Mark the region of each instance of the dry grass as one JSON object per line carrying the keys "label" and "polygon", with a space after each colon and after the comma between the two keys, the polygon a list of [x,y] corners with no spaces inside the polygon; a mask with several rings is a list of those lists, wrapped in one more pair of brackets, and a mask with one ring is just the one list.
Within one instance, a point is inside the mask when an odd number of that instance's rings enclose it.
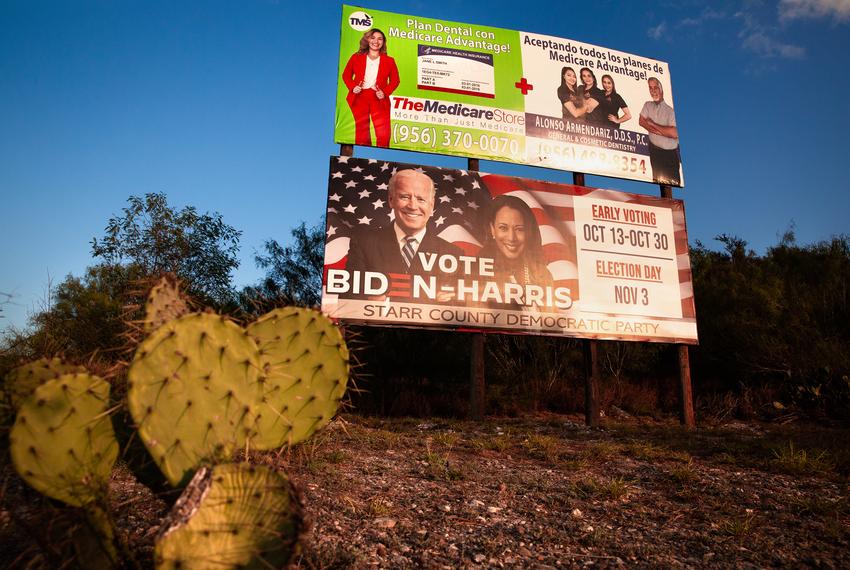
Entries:
{"label": "dry grass", "polygon": [[553,436],[536,434],[528,437],[522,444],[523,448],[528,456],[534,459],[551,462],[556,462],[560,455],[561,440]]}
{"label": "dry grass", "polygon": [[569,494],[577,498],[584,499],[615,500],[625,497],[629,491],[629,484],[621,477],[616,477],[609,479],[597,479],[590,477],[584,477],[570,484],[568,491]]}
{"label": "dry grass", "polygon": [[822,474],[830,472],[835,469],[835,464],[825,450],[809,450],[796,448],[793,442],[788,442],[787,445],[773,449],[774,460],[781,470],[791,474],[797,474],[801,475],[812,474]]}
{"label": "dry grass", "polygon": [[374,518],[386,516],[392,512],[392,502],[382,497],[376,497],[369,500],[367,511],[369,515]]}
{"label": "dry grass", "polygon": [[469,441],[472,448],[478,451],[494,451],[502,453],[511,448],[514,442],[510,434],[508,432],[492,436],[478,437]]}
{"label": "dry grass", "polygon": [[451,461],[449,453],[439,453],[432,450],[429,443],[426,443],[426,452],[423,459],[427,465],[427,473],[433,480],[456,481],[465,479],[466,475],[464,470],[459,462]]}
{"label": "dry grass", "polygon": [[720,528],[723,533],[739,540],[743,539],[752,533],[757,522],[754,512],[748,511],[741,515],[734,516],[721,522]]}
{"label": "dry grass", "polygon": [[686,463],[673,468],[670,473],[670,477],[673,482],[681,485],[685,485],[696,481],[698,478],[692,459]]}
{"label": "dry grass", "polygon": [[619,455],[623,448],[619,445],[608,441],[596,441],[588,444],[581,452],[581,458],[587,461],[594,462],[602,462],[610,460]]}

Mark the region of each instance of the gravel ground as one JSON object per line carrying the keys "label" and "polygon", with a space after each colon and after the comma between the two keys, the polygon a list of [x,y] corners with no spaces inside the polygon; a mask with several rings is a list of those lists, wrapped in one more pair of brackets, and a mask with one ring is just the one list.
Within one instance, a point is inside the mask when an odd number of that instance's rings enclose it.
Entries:
{"label": "gravel ground", "polygon": [[847,478],[825,454],[805,465],[779,461],[786,429],[777,435],[746,424],[688,434],[672,424],[643,425],[633,420],[596,430],[583,428],[578,417],[550,416],[534,419],[451,423],[349,419],[348,423],[339,422],[313,447],[290,457],[292,479],[302,487],[313,529],[299,563],[303,567],[403,568],[633,566],[687,567],[702,566],[733,567],[797,566],[846,567],[850,532]]}
{"label": "gravel ground", "polygon": [[[304,568],[543,568],[572,567],[847,567],[850,538],[847,429],[735,423],[684,431],[674,423],[621,416],[594,430],[583,427],[580,416],[545,415],[518,419],[490,418],[482,422],[409,419],[379,419],[345,415],[311,441],[287,453],[255,455],[251,460],[287,469],[302,495],[310,531],[292,566]],[[56,567],[34,540],[49,526],[61,533],[61,511],[51,507],[7,473],[0,522],[0,566],[16,568]],[[154,536],[168,507],[165,500],[137,482],[127,468],[118,468],[112,483],[113,514],[143,566],[150,566]]]}

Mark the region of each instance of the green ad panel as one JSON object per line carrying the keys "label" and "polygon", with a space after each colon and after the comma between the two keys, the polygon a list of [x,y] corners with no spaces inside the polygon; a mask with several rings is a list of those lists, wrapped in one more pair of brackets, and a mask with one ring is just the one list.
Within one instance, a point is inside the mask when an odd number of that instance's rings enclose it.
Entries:
{"label": "green ad panel", "polygon": [[[489,159],[659,183],[684,186],[668,65],[662,62],[575,41],[524,32],[392,13],[345,5],[342,10],[338,87],[335,120],[335,142]],[[631,163],[648,165],[639,169],[621,168]]]}

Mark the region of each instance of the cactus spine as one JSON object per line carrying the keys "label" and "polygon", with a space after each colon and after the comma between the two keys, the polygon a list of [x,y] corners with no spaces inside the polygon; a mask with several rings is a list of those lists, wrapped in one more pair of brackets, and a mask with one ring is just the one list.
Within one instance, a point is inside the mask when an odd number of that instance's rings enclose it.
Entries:
{"label": "cactus spine", "polygon": [[345,391],[349,371],[348,352],[339,330],[323,315],[310,309],[284,308],[267,314],[244,330],[225,318],[210,314],[190,314],[164,324],[140,345],[129,371],[129,407],[143,441],[170,483],[174,485],[185,484],[196,468],[206,461],[227,460],[234,450],[246,444],[261,449],[272,449],[302,441],[331,420]]}
{"label": "cactus spine", "polygon": [[128,404],[142,439],[155,461],[173,486],[187,483],[196,468],[204,462],[227,460],[236,448],[245,444],[255,421],[254,402],[259,400],[259,352],[254,342],[241,327],[221,316],[204,313],[187,315],[164,324],[140,345],[128,373]]}
{"label": "cactus spine", "polygon": [[[127,375],[127,402],[141,439],[167,480],[175,487],[191,481],[163,526],[156,544],[157,568],[276,568],[288,563],[302,528],[300,508],[286,476],[271,468],[242,464],[207,465],[229,460],[235,450],[243,446],[270,449],[301,442],[330,421],[345,391],[349,372],[349,352],[339,331],[324,315],[310,309],[288,308],[272,311],[245,329],[226,318],[208,313],[185,314],[188,306],[175,282],[165,278],[150,293],[141,327],[150,335],[139,345]],[[20,409],[10,435],[10,450],[15,468],[30,486],[53,498],[82,509],[86,523],[68,531],[84,567],[107,568],[133,558],[118,536],[106,506],[107,483],[119,450],[109,415],[110,386],[106,381],[56,359],[42,359],[17,370],[6,379],[5,399]]]}
{"label": "cactus spine", "polygon": [[349,354],[339,329],[326,317],[314,310],[294,307],[273,310],[248,326],[247,331],[260,348],[265,390],[260,404],[256,434],[253,444],[262,449],[274,449],[286,444],[291,445],[303,441],[331,420],[345,391],[349,372]]}
{"label": "cactus spine", "polygon": [[175,277],[163,276],[152,288],[148,295],[145,306],[145,316],[142,322],[142,329],[148,335],[167,322],[178,318],[190,312],[189,305],[186,299],[181,292],[178,281]]}
{"label": "cactus spine", "polygon": [[198,470],[162,527],[157,539],[155,553],[157,569],[255,568],[260,569],[283,567],[290,558],[301,527],[300,509],[291,492],[288,480],[283,474],[267,467],[244,464],[223,464],[210,468],[204,467]]}
{"label": "cactus spine", "polygon": [[112,467],[117,457],[118,447],[108,413],[109,383],[93,375],[78,373],[62,375],[41,385],[22,402],[10,434],[10,451],[15,468],[28,484],[44,494],[73,506],[84,506],[104,496]]}
{"label": "cactus spine", "polygon": [[60,358],[42,358],[17,367],[5,377],[4,398],[13,411],[17,411],[22,401],[30,395],[40,385],[61,375],[71,373],[82,373],[86,372],[84,367],[66,362]]}

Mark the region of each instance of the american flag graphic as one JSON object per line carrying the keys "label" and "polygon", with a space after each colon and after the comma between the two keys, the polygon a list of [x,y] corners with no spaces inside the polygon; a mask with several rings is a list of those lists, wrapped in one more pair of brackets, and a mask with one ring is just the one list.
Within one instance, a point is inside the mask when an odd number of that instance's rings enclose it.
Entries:
{"label": "american flag graphic", "polygon": [[490,199],[478,173],[350,157],[331,157],[326,230],[325,268],[345,268],[350,239],[356,239],[358,234],[390,225],[395,216],[388,202],[388,186],[390,178],[399,170],[411,169],[426,173],[434,182],[436,191],[434,212],[428,224],[428,231],[435,231],[438,236],[458,246],[468,255],[474,255],[481,249],[483,237],[482,228],[487,205]]}
{"label": "american flag graphic", "polygon": [[[393,174],[404,169],[420,170],[435,182],[435,207],[427,230],[456,245],[467,255],[475,256],[481,249],[488,231],[487,222],[491,201],[502,195],[511,195],[524,201],[533,213],[540,229],[544,256],[555,286],[569,288],[573,304],[566,312],[575,314],[576,319],[625,319],[627,324],[642,317],[621,317],[619,312],[594,313],[593,304],[598,293],[592,282],[584,283],[586,307],[580,301],[578,260],[580,252],[584,271],[592,257],[584,257],[595,250],[582,246],[586,251],[576,252],[577,244],[588,238],[583,234],[577,239],[576,209],[580,202],[583,213],[588,202],[578,199],[586,197],[602,202],[669,208],[672,222],[675,267],[678,271],[678,295],[667,287],[665,295],[675,295],[681,302],[681,322],[672,317],[652,317],[663,332],[653,336],[627,331],[602,335],[576,330],[571,332],[577,336],[639,340],[696,340],[695,311],[684,208],[682,201],[643,195],[507,176],[350,157],[331,157],[326,232],[325,267],[325,284],[329,269],[346,269],[350,245],[367,233],[392,224],[394,214],[388,203],[388,185]],[[389,297],[398,299],[410,296],[410,275],[390,274]],[[347,309],[346,303],[332,295],[328,297],[328,310]],[[364,317],[355,305],[350,305],[351,313],[345,317],[358,320]],[[366,319],[377,322],[404,322],[394,315],[387,318]],[[691,322],[693,327],[675,328]],[[564,334],[556,327],[549,332]],[[434,321],[429,326],[438,326],[441,321]]]}
{"label": "american flag graphic", "polygon": [[486,174],[482,175],[492,199],[502,195],[510,195],[521,199],[531,208],[540,229],[543,248],[548,267],[556,286],[568,287],[571,291],[571,296],[574,301],[580,298],[575,233],[575,219],[571,191],[584,195],[588,189],[581,187],[500,175]]}
{"label": "american flag graphic", "polygon": [[[570,287],[574,301],[579,299],[576,242],[576,229],[573,196],[583,196],[616,202],[657,205],[658,199],[654,197],[623,193],[617,191],[497,175],[482,174],[481,177],[493,198],[504,193],[519,197],[530,206],[540,227],[544,250],[549,269],[557,285]],[[679,281],[683,319],[696,317],[684,207],[680,200],[672,204],[676,261],[679,268]]]}
{"label": "american flag graphic", "polygon": [[484,242],[489,201],[502,194],[511,194],[524,200],[532,210],[539,224],[547,264],[556,286],[570,287],[574,301],[578,296],[578,277],[575,247],[575,227],[571,196],[566,193],[564,185],[461,170],[447,169],[349,157],[331,157],[326,233],[325,270],[345,268],[350,240],[357,239],[358,233],[392,224],[393,214],[387,199],[389,178],[397,171],[407,169],[421,170],[434,181],[436,190],[434,214],[429,222],[429,230],[459,247],[468,255],[476,255]]}
{"label": "american flag graphic", "polygon": [[[487,212],[492,199],[504,194],[520,198],[530,207],[539,225],[547,265],[556,286],[569,288],[574,302],[580,298],[576,245],[576,228],[573,196],[582,196],[623,203],[659,205],[659,198],[600,189],[500,175],[349,157],[331,157],[326,233],[325,270],[345,268],[350,240],[357,239],[359,232],[370,231],[393,223],[393,212],[388,203],[388,185],[390,177],[399,170],[414,169],[424,172],[436,183],[435,209],[429,224],[429,230],[459,247],[468,255],[476,255],[483,245],[487,229]],[[695,310],[684,207],[682,201],[664,201],[664,205],[672,208],[676,262],[679,268],[679,280],[683,318],[695,319]]]}

